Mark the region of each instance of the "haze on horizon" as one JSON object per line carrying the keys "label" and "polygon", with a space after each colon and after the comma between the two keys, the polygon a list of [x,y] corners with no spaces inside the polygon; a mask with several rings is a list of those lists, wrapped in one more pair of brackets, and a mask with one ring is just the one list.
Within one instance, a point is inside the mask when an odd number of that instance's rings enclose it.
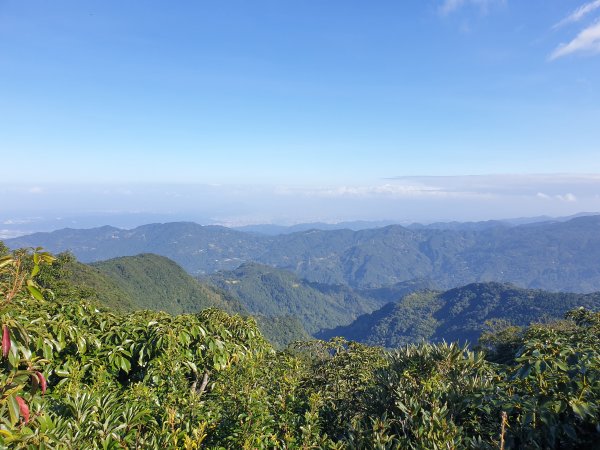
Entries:
{"label": "haze on horizon", "polygon": [[437,0],[377,3],[240,1],[159,3],[100,1],[8,1],[0,3],[0,149],[3,169],[0,184],[0,237],[21,230],[48,229],[71,223],[75,226],[135,225],[145,221],[193,220],[201,223],[246,224],[390,220],[399,222],[468,221],[544,215],[561,216],[600,209],[600,1]]}

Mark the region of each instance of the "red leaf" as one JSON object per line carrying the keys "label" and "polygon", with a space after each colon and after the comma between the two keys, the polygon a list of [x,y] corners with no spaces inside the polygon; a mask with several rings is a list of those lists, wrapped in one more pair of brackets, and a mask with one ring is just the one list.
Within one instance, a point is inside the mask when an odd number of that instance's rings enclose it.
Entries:
{"label": "red leaf", "polygon": [[24,419],[24,423],[28,423],[30,418],[30,413],[29,408],[27,404],[23,398],[19,396],[15,396],[15,398],[19,406],[20,412]]}
{"label": "red leaf", "polygon": [[45,394],[47,387],[47,381],[42,373],[38,371],[35,372],[36,381],[39,381],[39,384],[41,388],[42,395]]}
{"label": "red leaf", "polygon": [[11,347],[10,332],[10,331],[7,325],[3,325],[2,342],[2,354],[5,359],[8,355]]}

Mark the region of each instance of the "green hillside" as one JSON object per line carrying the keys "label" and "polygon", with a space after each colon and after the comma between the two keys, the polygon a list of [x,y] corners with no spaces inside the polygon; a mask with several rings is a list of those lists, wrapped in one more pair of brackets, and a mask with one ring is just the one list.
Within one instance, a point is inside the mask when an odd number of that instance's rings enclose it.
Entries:
{"label": "green hillside", "polygon": [[435,291],[421,291],[407,295],[396,303],[389,303],[378,310],[360,317],[348,326],[327,330],[317,334],[319,338],[326,339],[337,336],[371,345],[378,345],[386,347],[396,347],[410,343],[423,341],[438,342],[443,340],[475,343],[485,329],[487,321],[499,321],[518,326],[526,326],[535,322],[561,318],[567,311],[581,306],[593,310],[600,310],[600,293],[587,294],[553,293],[540,290],[522,289],[509,284],[491,283],[477,283],[443,292]]}
{"label": "green hillside", "polygon": [[123,312],[136,310],[142,299],[121,287],[117,280],[94,267],[80,262],[70,253],[61,253],[57,258],[53,265],[43,267],[39,275],[39,281],[41,285],[52,290],[58,296],[65,298],[71,298],[84,299],[105,307],[111,310]]}
{"label": "green hillside", "polygon": [[305,329],[302,323],[297,317],[289,315],[283,316],[275,316],[253,315],[262,333],[273,346],[278,349],[283,349],[292,343],[309,341],[314,339],[308,333]]}
{"label": "green hillside", "polygon": [[[172,260],[154,254],[144,254],[131,257],[123,257],[95,263],[87,266],[105,276],[121,291],[125,293],[133,299],[129,311],[144,309],[164,311],[173,314],[195,313],[208,308],[217,308],[232,314],[248,315],[248,311],[237,296],[194,279]],[[255,317],[263,334],[277,348],[285,347],[288,343],[311,339],[297,318],[285,315],[278,317],[259,315]],[[98,297],[103,298],[100,289]]]}
{"label": "green hillside", "polygon": [[[200,283],[189,275],[175,263],[167,258],[150,254],[118,258],[89,265],[78,262],[74,256],[63,252],[51,266],[44,266],[39,275],[39,282],[62,298],[84,299],[112,311],[129,312],[140,310],[164,311],[172,314],[195,313],[208,308],[217,308],[227,312],[248,315],[248,312],[235,296],[206,283]],[[270,317],[258,315],[256,319],[263,333],[271,343],[277,347],[284,347],[291,342],[310,339],[299,320],[293,316]]]}
{"label": "green hillside", "polygon": [[254,263],[247,263],[235,270],[219,272],[207,278],[218,287],[237,296],[250,313],[268,316],[292,316],[297,317],[308,332],[313,333],[321,329],[349,323],[359,315],[371,311],[382,304],[378,301],[360,296],[350,289],[340,286],[328,286],[315,283],[310,283],[300,279],[293,273]]}
{"label": "green hillside", "polygon": [[245,309],[236,299],[209,286],[199,283],[174,262],[162,256],[147,254],[129,257],[122,257],[89,265],[78,262],[74,256],[63,252],[52,266],[44,267],[40,275],[42,284],[50,289],[58,295],[86,299],[113,310],[125,312],[144,309],[160,310],[173,314],[197,312],[206,308],[215,307],[231,313],[244,313]]}
{"label": "green hillside", "polygon": [[151,254],[143,254],[135,256],[116,258],[91,264],[91,266],[112,279],[120,289],[134,299],[134,309],[142,309],[161,310],[171,314],[192,313],[211,307],[215,307],[230,313],[242,313],[246,311],[237,300],[230,296],[200,283],[189,275],[178,265],[168,258]]}
{"label": "green hillside", "polygon": [[408,294],[419,291],[428,290],[439,290],[438,286],[432,281],[428,279],[413,279],[408,281],[400,282],[387,286],[375,288],[370,288],[356,289],[356,291],[360,296],[370,298],[383,304],[390,302],[396,302]]}

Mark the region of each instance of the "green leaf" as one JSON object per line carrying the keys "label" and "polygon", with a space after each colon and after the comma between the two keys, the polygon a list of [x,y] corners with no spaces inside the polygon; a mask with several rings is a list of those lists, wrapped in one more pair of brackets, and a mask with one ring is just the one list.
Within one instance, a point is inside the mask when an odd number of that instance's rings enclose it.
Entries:
{"label": "green leaf", "polygon": [[569,369],[569,368],[568,364],[564,361],[560,360],[555,360],[554,363],[560,370],[564,371],[568,371]]}
{"label": "green leaf", "polygon": [[10,418],[11,425],[15,425],[19,421],[20,413],[20,409],[18,404],[14,395],[10,395],[7,400],[8,400],[8,406]]}
{"label": "green leaf", "polygon": [[4,267],[13,263],[14,261],[12,257],[10,256],[5,256],[0,258],[0,268]]}
{"label": "green leaf", "polygon": [[574,400],[570,402],[571,407],[577,416],[578,415],[581,419],[585,418],[585,416],[590,415],[591,415],[591,409],[589,404],[587,403],[576,400]]}
{"label": "green leaf", "polygon": [[131,369],[131,364],[129,360],[127,358],[121,357],[120,360],[120,368],[126,372],[128,373]]}
{"label": "green leaf", "polygon": [[28,285],[27,288],[30,294],[36,299],[43,302],[44,298],[40,290],[36,287],[32,285]]}

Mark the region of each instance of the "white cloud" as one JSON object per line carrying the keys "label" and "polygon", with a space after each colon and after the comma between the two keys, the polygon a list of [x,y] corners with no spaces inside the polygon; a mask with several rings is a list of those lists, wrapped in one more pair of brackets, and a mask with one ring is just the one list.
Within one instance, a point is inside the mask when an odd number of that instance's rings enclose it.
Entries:
{"label": "white cloud", "polygon": [[504,3],[504,0],[445,0],[439,8],[440,13],[445,15],[453,12],[459,9],[464,6],[472,5],[480,8],[483,12],[487,12],[490,6],[495,3]]}
{"label": "white cloud", "polygon": [[555,197],[559,200],[567,202],[576,202],[577,200],[576,196],[571,193],[568,193],[563,195],[558,195]]}
{"label": "white cloud", "polygon": [[415,198],[419,197],[446,198],[455,198],[478,197],[489,194],[483,194],[475,192],[451,190],[447,190],[441,186],[434,186],[416,183],[383,183],[385,184],[354,186],[341,186],[298,188],[280,187],[277,192],[279,195],[301,195],[310,197],[333,198],[372,198],[376,197],[395,198]]}
{"label": "white cloud", "polygon": [[557,200],[563,202],[567,202],[572,203],[577,201],[577,197],[574,194],[570,193],[553,195],[549,195],[542,192],[538,192],[536,195],[537,198],[540,198],[546,200]]}
{"label": "white cloud", "polygon": [[573,40],[566,44],[560,44],[552,53],[549,58],[551,61],[575,53],[586,53],[591,54],[600,53],[600,21],[596,21],[594,24],[581,31]]}
{"label": "white cloud", "polygon": [[454,176],[397,177],[393,179],[400,184],[407,185],[424,185],[437,192],[452,193],[470,193],[481,195],[524,197],[536,197],[542,199],[559,199],[565,201],[575,201],[578,197],[589,198],[592,193],[596,194],[600,188],[600,174],[502,174]]}
{"label": "white cloud", "polygon": [[[106,187],[113,195],[105,195],[101,186],[84,185],[74,189],[72,185],[39,185],[46,190],[44,195],[32,195],[27,192],[31,185],[8,188],[1,186],[2,212],[9,215],[0,217],[0,229],[4,235],[15,230],[26,232],[60,228],[67,226],[79,228],[109,224],[123,228],[129,228],[146,223],[191,220],[201,223],[270,223],[339,222],[351,220],[392,220],[400,222],[420,222],[480,220],[540,216],[567,216],[583,211],[600,211],[600,174],[499,174],[456,176],[406,176],[345,184],[313,185],[223,185],[219,187],[208,187],[204,185],[124,185],[118,187],[133,190],[134,196],[123,195],[115,186]],[[16,222],[16,218],[35,218],[39,211],[52,211],[52,218],[39,218],[35,224],[21,225],[1,222]],[[5,203],[3,188],[8,194],[6,198],[12,203]],[[66,219],[53,220],[59,214]]]}
{"label": "white cloud", "polygon": [[35,221],[32,219],[8,219],[0,222],[1,224],[6,225],[20,225],[32,223]]}
{"label": "white cloud", "polygon": [[600,0],[595,0],[584,4],[578,8],[569,15],[554,26],[556,28],[572,23],[579,21],[592,12],[599,8],[600,8]]}

